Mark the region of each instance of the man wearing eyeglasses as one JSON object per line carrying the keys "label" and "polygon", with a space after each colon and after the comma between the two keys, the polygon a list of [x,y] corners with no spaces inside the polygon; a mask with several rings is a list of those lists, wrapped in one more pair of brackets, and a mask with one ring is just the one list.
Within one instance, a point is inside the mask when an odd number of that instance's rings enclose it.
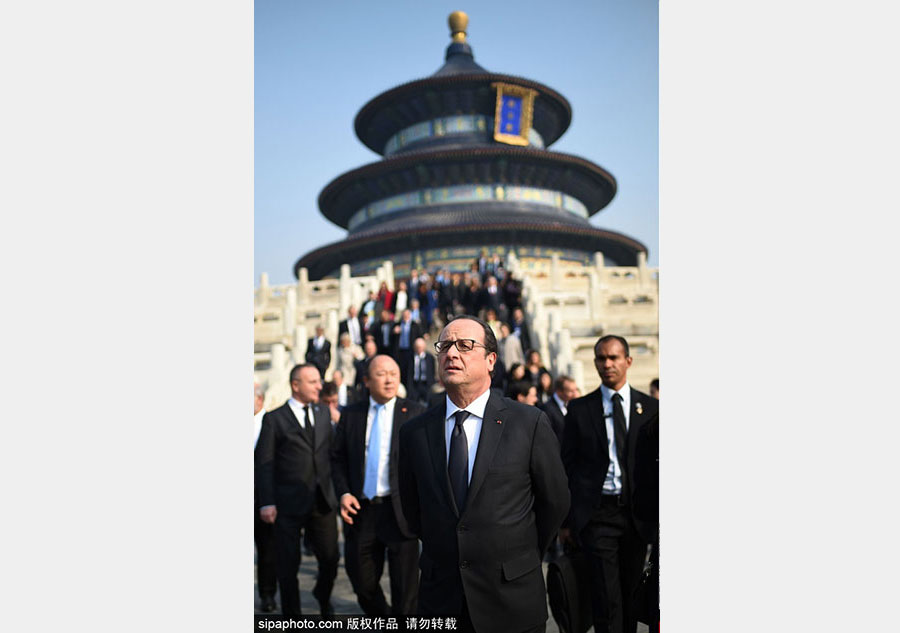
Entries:
{"label": "man wearing eyeglasses", "polygon": [[556,438],[543,411],[499,396],[490,390],[491,373],[497,360],[497,341],[489,325],[478,318],[466,315],[455,318],[443,329],[435,347],[438,354],[438,370],[447,394],[442,402],[401,427],[399,474],[402,506],[412,532],[422,540],[418,610],[419,615],[457,615],[458,630],[485,633],[543,632],[547,624],[546,596],[541,564],[542,557],[569,509],[569,492]]}

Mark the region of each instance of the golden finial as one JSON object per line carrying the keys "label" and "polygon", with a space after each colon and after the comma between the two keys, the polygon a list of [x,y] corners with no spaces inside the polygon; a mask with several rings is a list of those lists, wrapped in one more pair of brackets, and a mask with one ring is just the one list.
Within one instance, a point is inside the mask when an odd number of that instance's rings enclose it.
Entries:
{"label": "golden finial", "polygon": [[462,43],[466,43],[466,31],[468,23],[468,17],[466,13],[461,11],[455,11],[448,16],[448,23],[451,30],[451,38],[453,42]]}

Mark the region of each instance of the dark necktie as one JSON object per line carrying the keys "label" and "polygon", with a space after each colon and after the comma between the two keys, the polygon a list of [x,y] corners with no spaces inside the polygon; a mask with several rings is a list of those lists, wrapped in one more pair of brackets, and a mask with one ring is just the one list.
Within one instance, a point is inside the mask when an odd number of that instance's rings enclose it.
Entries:
{"label": "dark necktie", "polygon": [[314,445],[313,419],[310,405],[306,405],[304,408],[305,416],[305,424],[303,428],[304,433],[307,439],[311,445]]}
{"label": "dark necktie", "polygon": [[623,494],[625,494],[626,470],[626,438],[627,432],[624,411],[622,403],[624,398],[618,393],[614,393],[612,397],[613,411],[614,433],[617,457],[622,475],[622,480]]}
{"label": "dark necktie", "polygon": [[466,501],[468,486],[468,444],[466,434],[463,427],[463,423],[471,413],[464,410],[459,410],[454,414],[456,422],[451,435],[448,468],[452,491],[460,515],[462,515]]}

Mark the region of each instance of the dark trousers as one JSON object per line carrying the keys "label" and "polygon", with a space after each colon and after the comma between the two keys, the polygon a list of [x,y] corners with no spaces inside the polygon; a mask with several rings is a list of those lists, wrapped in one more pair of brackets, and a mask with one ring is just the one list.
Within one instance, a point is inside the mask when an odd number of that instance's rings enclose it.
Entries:
{"label": "dark trousers", "polygon": [[318,572],[316,581],[312,594],[322,605],[329,601],[337,573],[339,558],[337,543],[337,534],[336,511],[323,512],[322,503],[308,515],[287,515],[278,513],[274,525],[277,560],[277,572],[278,582],[281,592],[281,605],[283,615],[291,617],[301,615],[301,607],[298,578],[297,577],[301,561],[301,528],[307,532],[318,564]]}
{"label": "dark trousers", "polygon": [[591,578],[591,594],[595,633],[635,633],[637,625],[634,600],[634,595],[641,576],[646,550],[646,544],[637,533],[628,508],[617,505],[615,498],[604,497],[580,535],[581,544],[589,559]]}
{"label": "dark trousers", "polygon": [[[377,616],[415,614],[418,591],[418,569],[419,551],[417,539],[404,538],[397,525],[391,498],[384,497],[373,503],[366,499],[360,501],[361,508],[353,520],[353,525],[343,524],[345,543],[345,566],[360,605],[366,615]],[[380,585],[380,579],[383,573],[385,556],[387,556],[390,581],[392,607],[389,607]]]}
{"label": "dark trousers", "polygon": [[[394,357],[398,364],[401,370],[401,381],[404,385],[407,384],[408,378],[408,367],[412,360],[413,356],[412,347],[403,349],[398,348],[395,357]],[[409,343],[412,344],[412,339]]]}
{"label": "dark trousers", "polygon": [[[460,616],[457,619],[457,633],[477,633],[471,620],[467,605],[465,598],[463,598],[462,609]],[[545,622],[532,628],[517,633],[546,633],[546,620]]]}
{"label": "dark trousers", "polygon": [[259,516],[259,512],[255,510],[254,537],[257,553],[257,585],[260,598],[274,597],[276,590],[276,562],[273,524],[263,522]]}

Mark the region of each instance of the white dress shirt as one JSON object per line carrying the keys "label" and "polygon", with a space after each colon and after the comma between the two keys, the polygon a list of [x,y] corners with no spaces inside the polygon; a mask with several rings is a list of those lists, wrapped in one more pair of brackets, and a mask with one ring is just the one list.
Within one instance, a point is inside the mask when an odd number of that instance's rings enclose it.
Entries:
{"label": "white dress shirt", "polygon": [[[468,445],[468,478],[470,482],[483,423],[484,412],[490,395],[490,387],[484,393],[479,396],[464,409],[470,413],[468,417],[463,423]],[[445,435],[445,443],[448,466],[449,464],[450,444],[453,430],[456,423],[454,415],[460,408],[453,403],[449,396],[445,396],[446,404]]]}
{"label": "white dress shirt", "polygon": [[[565,402],[561,400],[555,391],[552,396],[564,416],[567,414],[567,406]],[[626,421],[627,419],[627,413],[626,415]]]}
{"label": "white dress shirt", "polygon": [[358,345],[362,345],[362,340],[360,334],[360,326],[359,321],[355,318],[347,318],[348,331],[352,342]]}
{"label": "white dress shirt", "polygon": [[400,315],[408,306],[408,295],[406,291],[401,290],[396,293],[395,298],[395,303],[394,310],[395,314]]}
{"label": "white dress shirt", "polygon": [[[300,424],[301,428],[305,429],[308,423],[306,417],[306,413],[304,409],[307,406],[292,397],[288,401],[289,406]],[[312,408],[312,404],[310,404],[310,415],[313,416]]]}
{"label": "white dress shirt", "polygon": [[426,358],[426,353],[422,352],[414,357],[414,375],[413,377],[414,381],[426,381],[426,370],[425,366]]}
{"label": "white dress shirt", "polygon": [[[365,438],[366,453],[363,473],[367,473],[367,467],[370,459],[377,458],[378,462],[376,493],[377,498],[391,494],[389,474],[389,464],[392,434],[392,428],[396,396],[383,405],[380,405],[370,397]],[[377,406],[384,406],[379,426],[378,455],[369,456],[370,436]]]}
{"label": "white dress shirt", "polygon": [[348,397],[347,388],[347,383],[342,383],[338,388],[338,406],[342,407],[346,406]]}
{"label": "white dress shirt", "polygon": [[622,493],[622,473],[619,463],[615,443],[615,435],[612,397],[614,393],[619,393],[622,397],[622,403],[625,419],[626,438],[630,420],[630,385],[626,382],[624,386],[617,392],[601,384],[601,390],[604,414],[604,419],[608,441],[608,448],[610,459],[610,465],[603,486],[603,493],[617,495]]}

